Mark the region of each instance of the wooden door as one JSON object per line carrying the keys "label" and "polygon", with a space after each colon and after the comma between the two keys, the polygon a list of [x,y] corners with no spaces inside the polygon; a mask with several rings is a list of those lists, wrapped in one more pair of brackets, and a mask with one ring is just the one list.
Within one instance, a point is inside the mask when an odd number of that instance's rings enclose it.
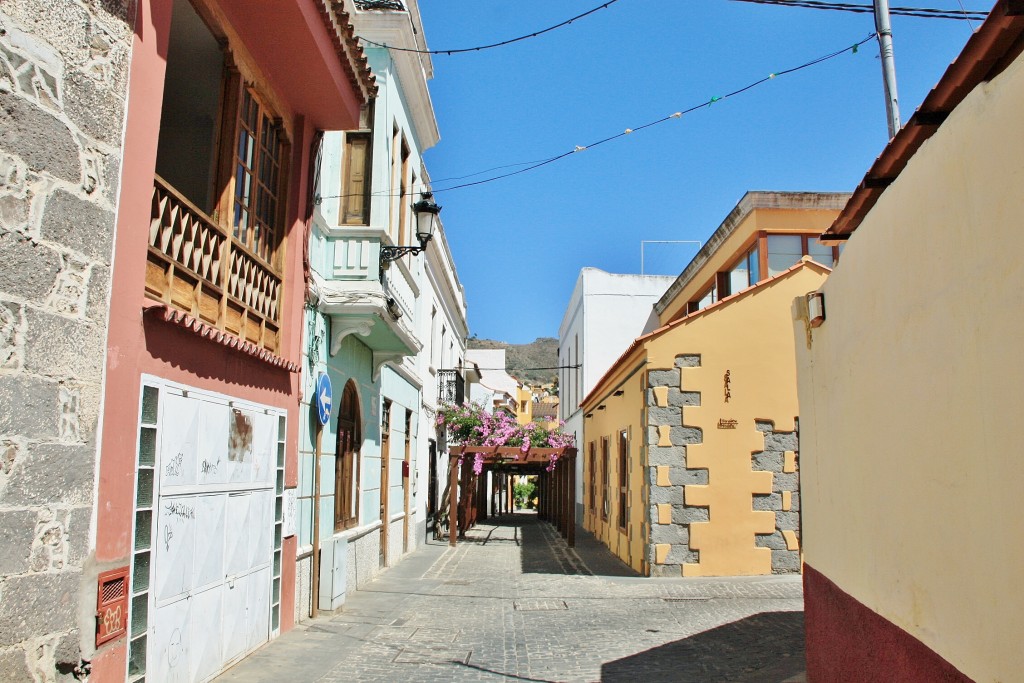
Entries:
{"label": "wooden door", "polygon": [[358,523],[358,504],[361,488],[359,480],[360,472],[361,424],[358,395],[354,382],[350,380],[344,388],[338,420],[335,468],[335,531],[355,527]]}

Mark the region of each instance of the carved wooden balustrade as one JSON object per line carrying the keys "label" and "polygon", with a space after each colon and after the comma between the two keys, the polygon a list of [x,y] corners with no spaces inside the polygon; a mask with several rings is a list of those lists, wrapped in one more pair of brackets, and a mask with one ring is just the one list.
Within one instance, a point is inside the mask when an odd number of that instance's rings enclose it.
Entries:
{"label": "carved wooden balustrade", "polygon": [[274,271],[267,262],[259,258],[157,175],[154,187],[146,279],[146,295],[182,310],[211,325],[275,352],[279,351],[280,298],[282,275]]}

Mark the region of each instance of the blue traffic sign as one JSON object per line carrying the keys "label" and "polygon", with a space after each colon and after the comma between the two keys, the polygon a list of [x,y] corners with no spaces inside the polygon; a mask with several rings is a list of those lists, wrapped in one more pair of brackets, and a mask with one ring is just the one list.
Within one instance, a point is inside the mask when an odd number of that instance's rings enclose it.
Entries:
{"label": "blue traffic sign", "polygon": [[332,407],[332,389],[329,377],[326,373],[320,373],[317,380],[315,392],[315,403],[320,424],[325,426],[329,423]]}

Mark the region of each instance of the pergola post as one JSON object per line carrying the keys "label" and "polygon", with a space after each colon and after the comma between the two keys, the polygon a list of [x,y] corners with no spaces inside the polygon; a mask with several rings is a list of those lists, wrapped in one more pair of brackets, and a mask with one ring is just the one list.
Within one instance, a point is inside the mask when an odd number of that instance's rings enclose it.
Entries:
{"label": "pergola post", "polygon": [[552,472],[554,493],[553,497],[554,509],[554,519],[555,527],[560,535],[564,535],[564,529],[562,523],[563,492],[562,481],[562,472],[561,468],[557,468]]}
{"label": "pergola post", "polygon": [[457,533],[458,529],[458,501],[459,479],[459,456],[454,454],[450,454],[449,471],[449,545],[453,547],[456,546]]}
{"label": "pergola post", "polygon": [[489,470],[485,469],[477,478],[477,494],[476,498],[478,511],[478,520],[485,521],[488,517],[488,496],[487,483]]}
{"label": "pergola post", "polygon": [[576,471],[575,463],[576,457],[575,451],[571,451],[567,453],[566,459],[568,486],[569,490],[568,503],[569,503],[568,530],[567,540],[569,547],[575,547],[575,511]]}
{"label": "pergola post", "polygon": [[563,518],[562,520],[564,503],[563,502],[564,494],[562,482],[562,468],[558,467],[553,471],[555,494],[554,498],[555,508],[554,512],[555,518],[555,526],[560,535],[564,535]]}
{"label": "pergola post", "polygon": [[568,474],[564,466],[564,461],[558,465],[560,488],[560,518],[562,536],[567,539],[569,526],[568,519],[569,492],[568,491]]}
{"label": "pergola post", "polygon": [[459,536],[464,538],[465,534],[472,525],[471,517],[475,495],[472,486],[472,464],[466,461],[473,455],[466,452],[461,474],[460,509],[461,507]]}
{"label": "pergola post", "polygon": [[551,508],[551,496],[552,492],[551,487],[551,472],[544,472],[544,519],[551,522],[551,513],[555,511]]}
{"label": "pergola post", "polygon": [[548,475],[546,472],[542,472],[538,478],[538,484],[541,496],[540,498],[539,515],[540,519],[544,520],[548,520],[548,485]]}
{"label": "pergola post", "polygon": [[[481,520],[514,511],[514,489],[512,475],[506,471],[495,472],[493,468],[505,463],[508,452],[500,452],[494,447],[455,446],[449,456],[449,544],[455,547],[458,537],[464,537],[467,530]],[[517,466],[516,471],[535,472],[537,477],[538,518],[552,524],[572,548],[575,541],[575,460],[577,453],[575,448],[541,449],[528,453]],[[485,470],[479,476],[473,474],[472,467],[461,461],[467,456],[480,457]],[[546,470],[552,456],[557,456],[556,465],[553,471]],[[492,489],[487,486],[487,472],[492,472]],[[490,516],[487,511],[489,505],[493,505]]]}
{"label": "pergola post", "polygon": [[563,490],[563,518],[564,532],[563,536],[568,540],[568,538],[572,524],[571,511],[571,504],[570,473],[568,467],[569,462],[563,462],[559,464],[562,470]]}

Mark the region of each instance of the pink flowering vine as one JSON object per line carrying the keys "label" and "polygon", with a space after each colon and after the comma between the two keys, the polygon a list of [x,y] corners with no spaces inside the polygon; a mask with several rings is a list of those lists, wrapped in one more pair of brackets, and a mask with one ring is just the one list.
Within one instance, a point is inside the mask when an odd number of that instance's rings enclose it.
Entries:
{"label": "pink flowering vine", "polygon": [[[436,424],[446,429],[452,442],[466,446],[518,447],[520,453],[527,454],[531,448],[568,448],[574,446],[574,434],[563,432],[564,422],[560,422],[553,430],[537,423],[518,424],[513,416],[504,411],[486,412],[480,404],[443,404],[437,411]],[[483,471],[483,454],[475,454],[473,469],[477,475]],[[557,463],[558,455],[551,455],[547,471],[552,471]],[[512,457],[519,460],[518,454]]]}

